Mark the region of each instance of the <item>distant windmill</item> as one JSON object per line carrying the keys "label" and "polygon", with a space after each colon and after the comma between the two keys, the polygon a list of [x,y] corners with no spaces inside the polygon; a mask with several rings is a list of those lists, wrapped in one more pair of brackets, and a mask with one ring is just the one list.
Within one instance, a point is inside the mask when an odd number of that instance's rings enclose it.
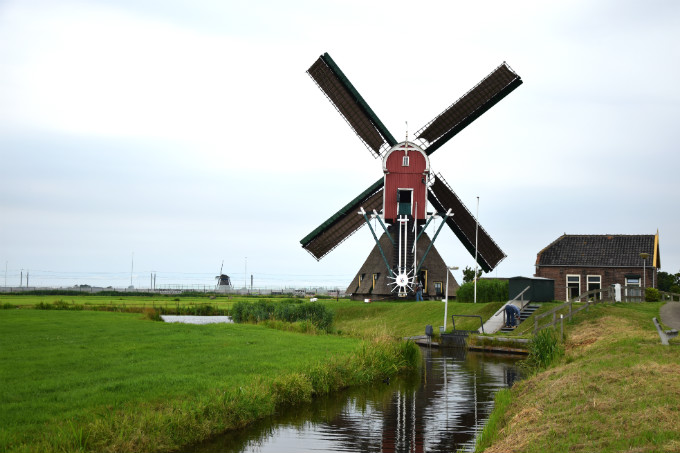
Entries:
{"label": "distant windmill", "polygon": [[[504,62],[474,87],[416,133],[414,142],[409,141],[397,142],[329,55],[325,53],[309,68],[308,73],[362,141],[374,157],[382,158],[383,176],[300,241],[303,247],[318,260],[322,258],[365,224],[371,229],[376,245],[347,291],[355,296],[397,294],[403,298],[412,292],[416,282],[421,281],[427,286],[429,269],[431,282],[438,278],[440,292],[446,266],[434,248],[433,243],[445,222],[486,272],[491,271],[506,255],[480,225],[477,232],[477,222],[440,174],[431,173],[429,158],[431,154],[520,85],[523,80]],[[444,218],[431,241],[424,231],[435,217]],[[371,219],[377,219],[385,233],[379,239],[370,223]],[[428,200],[436,212],[427,212]],[[387,278],[379,279],[384,271]]]}
{"label": "distant windmill", "polygon": [[215,278],[217,281],[216,289],[220,289],[231,288],[232,286],[230,279],[231,278],[227,275],[222,273],[224,260],[222,262],[219,275]]}

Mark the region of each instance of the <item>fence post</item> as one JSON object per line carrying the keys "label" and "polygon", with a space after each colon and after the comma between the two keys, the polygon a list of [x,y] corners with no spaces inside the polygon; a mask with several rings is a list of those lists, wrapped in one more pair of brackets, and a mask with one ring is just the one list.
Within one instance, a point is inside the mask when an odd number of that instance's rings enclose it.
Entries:
{"label": "fence post", "polygon": [[538,320],[536,317],[534,320],[534,333],[537,332],[538,328]]}
{"label": "fence post", "polygon": [[562,339],[564,338],[563,329],[564,331],[563,324],[563,316],[561,313],[560,318],[560,325],[561,323],[560,332],[560,338]]}

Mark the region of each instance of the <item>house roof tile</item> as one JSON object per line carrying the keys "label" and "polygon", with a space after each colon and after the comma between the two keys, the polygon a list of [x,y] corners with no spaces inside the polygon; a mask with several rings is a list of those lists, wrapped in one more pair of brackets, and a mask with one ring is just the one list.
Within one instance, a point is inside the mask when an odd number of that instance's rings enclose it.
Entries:
{"label": "house roof tile", "polygon": [[[648,267],[658,262],[658,242],[655,235],[570,235],[564,234],[538,253],[536,266],[566,266],[589,267],[642,267],[645,263]],[[640,256],[644,252],[650,255],[644,264]]]}

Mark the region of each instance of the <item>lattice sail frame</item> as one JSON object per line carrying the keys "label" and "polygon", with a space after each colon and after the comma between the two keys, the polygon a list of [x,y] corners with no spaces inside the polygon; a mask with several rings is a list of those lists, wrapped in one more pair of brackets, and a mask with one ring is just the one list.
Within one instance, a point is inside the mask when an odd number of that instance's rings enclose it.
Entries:
{"label": "lattice sail frame", "polygon": [[523,80],[504,62],[476,85],[448,107],[440,114],[415,133],[415,137],[428,155],[432,153],[501,100],[521,84]]}
{"label": "lattice sail frame", "polygon": [[484,271],[489,272],[499,264],[506,256],[505,254],[482,226],[477,224],[476,219],[462,202],[442,176],[438,173],[432,176],[432,183],[428,190],[428,199],[437,212],[444,212],[451,208],[453,215],[447,219],[446,223],[473,257],[475,256],[475,240],[476,230],[478,225],[477,256],[477,261]]}
{"label": "lattice sail frame", "polygon": [[375,158],[380,157],[397,142],[363,98],[328,54],[326,52],[309,68],[307,72],[327,98]]}

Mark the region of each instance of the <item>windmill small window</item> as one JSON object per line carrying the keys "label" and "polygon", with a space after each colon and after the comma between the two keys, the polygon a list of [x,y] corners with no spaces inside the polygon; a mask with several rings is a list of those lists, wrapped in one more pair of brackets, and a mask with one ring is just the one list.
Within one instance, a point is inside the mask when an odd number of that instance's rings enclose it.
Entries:
{"label": "windmill small window", "polygon": [[402,166],[407,167],[409,166],[409,156],[403,156],[402,165]]}

